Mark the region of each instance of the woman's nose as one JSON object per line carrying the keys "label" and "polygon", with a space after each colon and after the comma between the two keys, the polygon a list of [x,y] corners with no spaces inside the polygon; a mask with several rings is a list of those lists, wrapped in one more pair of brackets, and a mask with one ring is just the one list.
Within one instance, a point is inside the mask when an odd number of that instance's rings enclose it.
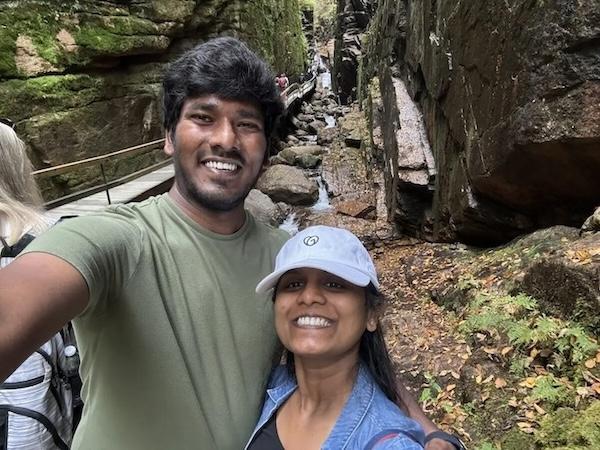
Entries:
{"label": "woman's nose", "polygon": [[316,303],[320,304],[324,304],[326,300],[325,296],[320,287],[312,284],[308,284],[303,288],[298,297],[298,302],[303,304],[310,305]]}

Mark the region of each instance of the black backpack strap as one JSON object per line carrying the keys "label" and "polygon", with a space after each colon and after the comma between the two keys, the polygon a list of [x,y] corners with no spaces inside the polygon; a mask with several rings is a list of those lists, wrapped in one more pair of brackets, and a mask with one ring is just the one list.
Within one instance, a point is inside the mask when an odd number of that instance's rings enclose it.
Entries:
{"label": "black backpack strap", "polygon": [[57,430],[50,420],[45,416],[36,411],[11,405],[0,405],[0,413],[5,411],[10,412],[35,419],[42,424],[51,435],[56,446],[61,450],[69,450],[69,447],[60,436]]}
{"label": "black backpack strap", "polygon": [[56,377],[61,377],[60,372],[58,366],[54,362],[50,356],[41,348],[35,351],[44,358],[51,368],[51,378],[49,386],[50,392],[54,397],[60,411],[62,415],[63,413],[64,406],[58,391],[58,381]]}
{"label": "black backpack strap", "polygon": [[371,439],[367,444],[363,450],[371,450],[376,448],[376,446],[390,439],[392,439],[401,434],[406,436],[410,439],[416,442],[420,441],[411,433],[407,431],[399,429],[385,429],[375,435]]}
{"label": "black backpack strap", "polygon": [[11,246],[9,246],[5,239],[1,237],[0,238],[3,247],[0,253],[0,257],[14,258],[25,249],[30,242],[34,240],[34,236],[28,233],[23,235],[19,241]]}

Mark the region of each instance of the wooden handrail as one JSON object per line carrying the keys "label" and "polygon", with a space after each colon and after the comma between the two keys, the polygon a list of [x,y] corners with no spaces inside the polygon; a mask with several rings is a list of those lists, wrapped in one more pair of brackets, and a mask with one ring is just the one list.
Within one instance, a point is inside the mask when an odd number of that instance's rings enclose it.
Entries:
{"label": "wooden handrail", "polygon": [[140,152],[145,149],[163,144],[166,139],[162,138],[157,140],[142,144],[105,154],[73,162],[34,171],[33,174],[39,177],[45,177],[57,175],[71,170],[74,168],[79,168],[95,164],[116,156],[128,154],[135,154]]}

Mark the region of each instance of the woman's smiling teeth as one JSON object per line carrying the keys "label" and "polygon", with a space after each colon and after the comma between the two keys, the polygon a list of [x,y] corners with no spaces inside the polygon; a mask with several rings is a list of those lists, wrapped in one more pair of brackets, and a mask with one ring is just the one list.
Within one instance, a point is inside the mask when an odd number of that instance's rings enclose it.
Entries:
{"label": "woman's smiling teeth", "polygon": [[322,328],[330,326],[331,322],[327,319],[322,317],[308,316],[300,316],[296,321],[297,325],[301,327]]}
{"label": "woman's smiling teeth", "polygon": [[231,172],[235,171],[238,168],[236,164],[226,162],[214,161],[209,161],[205,163],[206,167],[213,169],[227,171]]}

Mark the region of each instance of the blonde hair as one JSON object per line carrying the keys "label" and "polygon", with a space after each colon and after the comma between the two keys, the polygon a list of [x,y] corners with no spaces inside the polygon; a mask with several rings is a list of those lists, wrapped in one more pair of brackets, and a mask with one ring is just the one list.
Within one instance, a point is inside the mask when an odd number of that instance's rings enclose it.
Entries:
{"label": "blonde hair", "polygon": [[12,128],[0,122],[0,221],[6,221],[8,225],[0,227],[1,232],[8,230],[7,236],[2,236],[10,246],[16,243],[22,235],[29,231],[39,232],[46,228],[46,224],[43,218],[43,203],[41,195],[32,174],[32,165],[27,155],[25,145]]}

